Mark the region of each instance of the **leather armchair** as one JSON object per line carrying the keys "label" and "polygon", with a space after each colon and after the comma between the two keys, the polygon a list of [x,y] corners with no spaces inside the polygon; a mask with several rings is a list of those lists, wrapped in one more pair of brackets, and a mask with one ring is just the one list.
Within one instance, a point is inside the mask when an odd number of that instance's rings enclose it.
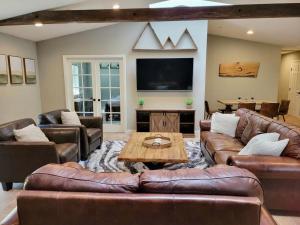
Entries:
{"label": "leather armchair", "polygon": [[13,133],[13,129],[20,129],[35,123],[32,119],[23,119],[0,125],[0,180],[4,190],[11,190],[13,182],[23,182],[27,176],[35,170],[44,165],[50,163],[64,163],[70,161],[78,162],[80,156],[78,148],[79,142],[79,128],[51,129],[42,129],[45,134],[48,138],[50,142],[17,142],[14,137]]}
{"label": "leather armchair", "polygon": [[61,115],[61,111],[70,111],[67,109],[62,109],[48,112],[38,115],[39,125],[41,127],[52,127],[50,128],[56,127],[60,128],[67,127],[78,127],[80,130],[80,148],[81,160],[86,160],[90,154],[100,146],[101,146],[103,139],[103,124],[102,117],[79,117],[80,121],[82,125],[66,125],[62,124]]}

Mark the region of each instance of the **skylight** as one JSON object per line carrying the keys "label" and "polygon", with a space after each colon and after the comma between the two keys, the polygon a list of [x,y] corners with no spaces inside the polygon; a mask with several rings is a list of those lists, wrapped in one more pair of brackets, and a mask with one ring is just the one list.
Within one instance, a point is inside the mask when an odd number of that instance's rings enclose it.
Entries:
{"label": "skylight", "polygon": [[210,1],[200,0],[166,0],[168,1],[157,2],[159,3],[154,3],[149,5],[150,8],[169,8],[182,6],[189,7],[213,6],[217,6],[228,5],[230,4]]}

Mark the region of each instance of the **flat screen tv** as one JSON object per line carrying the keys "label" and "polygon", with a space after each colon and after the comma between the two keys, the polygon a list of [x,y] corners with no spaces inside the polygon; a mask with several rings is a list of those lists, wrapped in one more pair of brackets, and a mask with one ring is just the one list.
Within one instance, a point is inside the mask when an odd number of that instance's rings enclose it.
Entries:
{"label": "flat screen tv", "polygon": [[158,58],[152,59],[148,58],[146,59],[137,59],[136,63],[137,67],[137,90],[140,91],[192,91],[193,83],[193,58]]}

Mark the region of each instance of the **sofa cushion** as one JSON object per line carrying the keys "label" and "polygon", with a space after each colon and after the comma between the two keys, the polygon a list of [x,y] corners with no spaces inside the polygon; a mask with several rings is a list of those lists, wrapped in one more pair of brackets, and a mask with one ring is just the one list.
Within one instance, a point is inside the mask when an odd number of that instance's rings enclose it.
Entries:
{"label": "sofa cushion", "polygon": [[260,115],[256,113],[253,113],[248,119],[248,123],[242,134],[241,139],[242,143],[245,145],[255,136],[259,134],[266,133],[269,126],[272,120],[266,117]]}
{"label": "sofa cushion", "polygon": [[236,131],[235,137],[240,139],[242,135],[242,134],[246,127],[248,123],[248,119],[251,115],[250,110],[246,109],[239,109],[236,111],[236,115],[240,117],[240,119],[237,126]]}
{"label": "sofa cushion", "polygon": [[66,112],[62,111],[61,114],[61,118],[62,124],[69,125],[79,125],[80,127],[81,123],[80,120],[76,112],[74,111],[70,112]]}
{"label": "sofa cushion", "polygon": [[269,141],[273,142],[278,141],[280,134],[276,133],[277,132],[273,132],[271,133],[265,133],[254,136],[247,144],[239,153],[239,155],[249,155],[250,152],[254,150],[255,151],[257,141],[258,142],[265,142]]}
{"label": "sofa cushion", "polygon": [[261,184],[254,174],[244,169],[223,165],[216,166],[206,169],[199,169],[195,168],[191,169],[167,170],[148,170],[141,174],[140,179],[140,187],[143,192],[150,193],[182,194],[199,194],[218,195],[241,196],[246,196],[257,197],[263,202],[263,194]]}
{"label": "sofa cushion", "polygon": [[232,137],[235,137],[236,128],[239,120],[240,118],[234,114],[224,114],[217,112],[215,113],[213,113],[211,123],[211,132],[224,134],[228,135]]}
{"label": "sofa cushion", "polygon": [[289,143],[288,144],[284,150],[281,155],[284,156],[300,159],[300,129],[294,126],[289,125],[285,123],[277,121],[273,121],[268,128],[267,132],[275,132],[280,134],[280,136],[279,140],[288,139],[289,139]]}
{"label": "sofa cushion", "polygon": [[14,129],[13,132],[15,136],[15,139],[20,142],[49,142],[49,140],[46,136],[41,129],[33,124],[30,125],[20,129]]}
{"label": "sofa cushion", "polygon": [[277,141],[271,142],[273,141],[260,141],[253,143],[253,145],[245,152],[246,151],[242,151],[238,154],[241,155],[257,155],[274,156],[278,157],[280,156],[287,145],[289,141],[289,139],[285,139],[283,140]]}
{"label": "sofa cushion", "polygon": [[87,128],[87,134],[89,142],[90,143],[94,142],[95,140],[100,139],[101,135],[101,129],[95,128]]}
{"label": "sofa cushion", "polygon": [[207,132],[201,132],[201,140],[204,144],[204,145],[212,157],[216,151],[233,151],[238,152],[244,147],[243,145],[238,139],[234,138],[231,137],[227,135],[214,133],[206,131]]}
{"label": "sofa cushion", "polygon": [[218,164],[227,164],[227,161],[230,156],[236,155],[239,153],[236,151],[217,151],[214,156],[214,161]]}
{"label": "sofa cushion", "polygon": [[56,149],[59,155],[60,161],[62,163],[69,161],[75,157],[78,153],[78,148],[76,144],[74,143],[65,143],[61,144],[56,144]]}
{"label": "sofa cushion", "polygon": [[31,174],[27,179],[24,186],[25,190],[38,190],[53,191],[76,192],[86,192],[109,193],[128,193],[137,192],[139,185],[139,179],[138,175],[133,175],[129,173],[97,173],[93,172],[71,165],[49,164],[40,168]]}

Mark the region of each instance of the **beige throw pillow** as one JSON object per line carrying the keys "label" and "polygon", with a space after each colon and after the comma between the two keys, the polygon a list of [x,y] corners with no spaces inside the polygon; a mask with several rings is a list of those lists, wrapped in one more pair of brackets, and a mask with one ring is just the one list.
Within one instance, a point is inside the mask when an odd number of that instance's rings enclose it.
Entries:
{"label": "beige throw pillow", "polygon": [[81,123],[78,116],[76,112],[66,112],[62,111],[61,114],[61,119],[63,124],[68,125],[81,125]]}
{"label": "beige throw pillow", "polygon": [[15,130],[13,130],[14,135],[17,141],[20,142],[49,142],[49,140],[45,135],[40,128],[32,124],[33,125],[30,125],[21,129]]}

